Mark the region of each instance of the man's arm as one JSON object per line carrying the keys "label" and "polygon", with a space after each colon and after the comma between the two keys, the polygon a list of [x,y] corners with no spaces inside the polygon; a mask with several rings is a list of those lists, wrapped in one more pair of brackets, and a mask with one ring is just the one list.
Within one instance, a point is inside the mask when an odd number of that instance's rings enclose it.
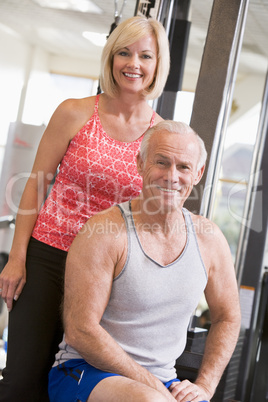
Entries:
{"label": "man's arm", "polygon": [[210,395],[213,395],[219,382],[224,370],[230,359],[236,345],[239,334],[241,321],[239,297],[234,267],[228,243],[219,228],[211,222],[209,222],[212,229],[210,233],[200,235],[200,245],[201,253],[208,270],[208,280],[205,292],[206,299],[210,310],[211,320],[211,326],[208,335],[201,367],[197,379],[195,383],[203,387],[208,390]]}
{"label": "man's arm", "polygon": [[91,365],[102,370],[119,374],[150,386],[165,395],[168,401],[174,401],[173,397],[160,381],[148,371],[134,361],[100,325],[100,321],[108,303],[114,279],[124,266],[127,254],[127,239],[124,221],[118,208],[115,207],[106,212],[91,218],[76,237],[70,249],[66,263],[65,284],[64,309],[65,339],[67,343],[80,353],[83,358]]}
{"label": "man's arm", "polygon": [[209,261],[208,282],[205,290],[205,294],[210,311],[211,317],[211,326],[208,335],[203,360],[196,383],[205,385],[210,391],[214,393],[225,368],[229,361],[236,345],[240,329],[241,319],[239,297],[235,272],[228,243],[222,233],[216,225],[213,225],[213,242],[209,242],[209,250],[204,253],[210,253],[210,256],[205,256]]}
{"label": "man's arm", "polygon": [[[239,298],[234,268],[228,243],[219,228],[213,223],[204,218],[198,217],[202,219],[202,224],[196,221],[196,227],[209,229],[197,234],[200,251],[208,273],[208,280],[205,292],[206,299],[210,310],[211,320],[211,326],[207,337],[206,344],[201,366],[195,383],[198,387],[199,398],[210,399],[213,395],[220,380],[225,368],[229,361],[236,345],[240,329],[240,322],[241,322]],[[193,385],[187,380],[178,384],[174,383],[171,388],[173,396],[179,401],[185,401],[193,388]]]}

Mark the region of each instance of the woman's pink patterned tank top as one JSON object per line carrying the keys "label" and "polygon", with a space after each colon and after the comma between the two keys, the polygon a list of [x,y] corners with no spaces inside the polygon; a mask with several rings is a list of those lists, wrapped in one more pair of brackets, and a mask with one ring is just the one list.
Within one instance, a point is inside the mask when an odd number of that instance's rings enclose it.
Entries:
{"label": "woman's pink patterned tank top", "polygon": [[[96,99],[94,112],[91,118],[72,140],[62,161],[55,182],[47,199],[39,214],[32,236],[38,240],[57,248],[68,251],[75,236],[87,219],[96,213],[108,208],[115,204],[120,203],[135,197],[141,192],[142,180],[136,169],[136,156],[141,144],[142,137],[133,142],[120,142],[109,137],[102,128],[98,113],[99,94]],[[155,112],[153,112],[150,127],[154,124]]]}

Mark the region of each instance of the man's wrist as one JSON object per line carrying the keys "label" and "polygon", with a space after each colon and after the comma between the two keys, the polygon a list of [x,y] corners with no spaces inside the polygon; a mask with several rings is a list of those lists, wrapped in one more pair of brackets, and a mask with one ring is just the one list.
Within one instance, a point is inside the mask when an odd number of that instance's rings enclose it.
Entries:
{"label": "man's wrist", "polygon": [[207,394],[208,394],[210,398],[213,396],[217,387],[218,383],[216,384],[215,385],[215,381],[207,381],[204,377],[200,376],[199,378],[199,375],[194,383],[204,389]]}

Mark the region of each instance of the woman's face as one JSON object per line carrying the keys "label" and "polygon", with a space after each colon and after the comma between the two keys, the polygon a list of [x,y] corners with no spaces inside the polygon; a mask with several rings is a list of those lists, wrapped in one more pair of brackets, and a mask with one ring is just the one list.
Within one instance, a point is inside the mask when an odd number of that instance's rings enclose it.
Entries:
{"label": "woman's face", "polygon": [[130,45],[118,50],[115,54],[113,60],[113,76],[120,91],[135,93],[140,93],[149,87],[153,81],[155,75],[157,64],[157,45],[155,37],[152,35],[142,37],[142,38]]}

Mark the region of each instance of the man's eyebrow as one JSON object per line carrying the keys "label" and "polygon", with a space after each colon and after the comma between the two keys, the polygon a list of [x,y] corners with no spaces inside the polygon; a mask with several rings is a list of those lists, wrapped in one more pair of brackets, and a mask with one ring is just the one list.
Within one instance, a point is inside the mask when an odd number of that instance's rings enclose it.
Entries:
{"label": "man's eyebrow", "polygon": [[156,157],[160,157],[167,160],[170,158],[160,153],[156,153],[155,156]]}
{"label": "man's eyebrow", "polygon": [[[159,158],[159,157],[165,160],[169,161],[170,159],[169,157],[160,153],[156,153],[155,156],[155,158]],[[187,160],[181,161],[178,163],[181,165],[187,165],[192,166],[192,162],[190,160],[186,159]]]}

